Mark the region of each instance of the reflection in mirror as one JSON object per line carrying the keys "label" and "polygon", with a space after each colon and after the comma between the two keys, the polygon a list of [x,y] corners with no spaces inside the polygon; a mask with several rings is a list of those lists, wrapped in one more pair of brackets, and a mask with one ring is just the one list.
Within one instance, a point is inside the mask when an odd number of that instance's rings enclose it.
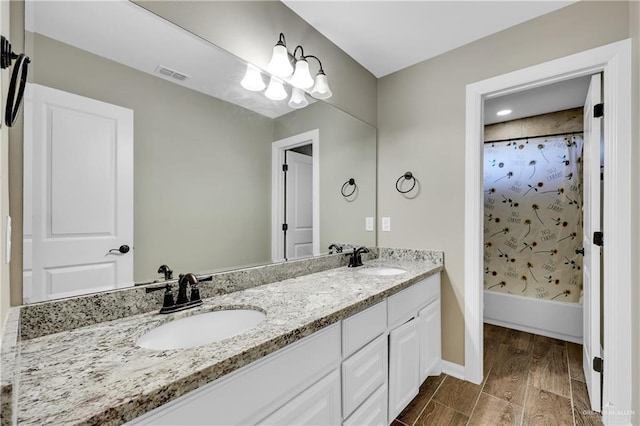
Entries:
{"label": "reflection in mirror", "polygon": [[[306,94],[309,105],[302,109],[290,109],[287,99],[276,102],[240,86],[248,65],[223,50],[129,2],[80,2],[26,1],[25,49],[33,61],[24,113],[24,253],[23,298],[26,303],[113,289],[168,278],[166,266],[176,274],[189,272],[206,273],[325,253],[332,242],[375,246],[375,233],[365,230],[365,217],[375,217],[376,128]],[[279,167],[276,143],[311,133],[318,135],[312,150],[304,142],[285,150],[291,168],[300,169],[297,204],[285,210],[277,193],[291,193],[272,170]],[[292,230],[283,231],[282,225],[296,219],[300,230],[311,231],[311,240],[293,244]],[[346,199],[340,194],[343,183],[352,177],[359,183],[357,196]],[[271,40],[265,40],[265,49],[270,49]]]}

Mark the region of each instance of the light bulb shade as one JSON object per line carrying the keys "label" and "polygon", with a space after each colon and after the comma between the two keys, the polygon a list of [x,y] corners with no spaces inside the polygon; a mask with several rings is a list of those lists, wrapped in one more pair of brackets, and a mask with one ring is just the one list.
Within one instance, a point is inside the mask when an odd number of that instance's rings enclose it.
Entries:
{"label": "light bulb shade", "polygon": [[295,87],[302,89],[306,89],[311,87],[314,83],[309,71],[309,66],[307,61],[303,59],[297,60],[294,73],[291,79],[291,84]]}
{"label": "light bulb shade", "polygon": [[331,97],[332,93],[330,89],[328,84],[328,80],[324,72],[320,71],[317,75],[315,80],[315,84],[310,95],[317,99],[327,99]]}
{"label": "light bulb shade", "polygon": [[248,64],[245,76],[241,81],[241,86],[246,89],[252,91],[260,91],[264,90],[266,86],[262,78],[260,70],[252,64]]}
{"label": "light bulb shade", "polygon": [[290,99],[288,103],[289,107],[296,109],[300,109],[306,107],[309,103],[305,96],[303,89],[295,88],[292,89],[292,94]]}
{"label": "light bulb shade", "polygon": [[271,77],[269,85],[265,92],[265,96],[270,99],[275,100],[282,100],[287,97],[287,93],[283,86],[282,82],[273,77]]}
{"label": "light bulb shade", "polygon": [[281,44],[277,44],[274,46],[271,60],[266,69],[273,75],[280,77],[286,77],[290,76],[293,72],[293,67],[290,62],[288,52],[285,46]]}

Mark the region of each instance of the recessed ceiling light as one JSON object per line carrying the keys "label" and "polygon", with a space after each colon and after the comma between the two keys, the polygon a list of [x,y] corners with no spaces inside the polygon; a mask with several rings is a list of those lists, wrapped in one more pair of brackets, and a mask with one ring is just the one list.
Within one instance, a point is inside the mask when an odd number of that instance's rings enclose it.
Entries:
{"label": "recessed ceiling light", "polygon": [[498,116],[502,116],[510,114],[513,111],[509,109],[505,109],[505,110],[498,111],[497,114]]}

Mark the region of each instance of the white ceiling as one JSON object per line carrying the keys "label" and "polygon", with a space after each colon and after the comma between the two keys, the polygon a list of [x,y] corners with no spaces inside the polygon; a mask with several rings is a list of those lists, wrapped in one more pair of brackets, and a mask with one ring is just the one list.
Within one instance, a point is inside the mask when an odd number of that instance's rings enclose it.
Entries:
{"label": "white ceiling", "polygon": [[484,37],[569,5],[577,0],[523,1],[518,0],[504,1],[427,1],[332,1],[310,0],[281,0],[291,9],[372,73],[379,78]]}
{"label": "white ceiling", "polygon": [[[584,106],[591,76],[584,76],[520,92],[486,100],[484,106],[484,124],[491,124],[563,110]],[[511,114],[504,116],[496,116],[497,111],[511,109]]]}

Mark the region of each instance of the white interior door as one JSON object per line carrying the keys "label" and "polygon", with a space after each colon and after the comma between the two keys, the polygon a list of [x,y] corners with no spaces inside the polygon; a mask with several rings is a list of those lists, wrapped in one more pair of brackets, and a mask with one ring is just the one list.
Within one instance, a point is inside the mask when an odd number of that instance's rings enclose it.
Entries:
{"label": "white interior door", "polygon": [[[25,99],[25,120],[24,253],[25,302],[33,302],[88,293],[133,285],[133,110],[35,84],[28,84]],[[126,254],[116,250],[124,244],[131,249]]]}
{"label": "white interior door", "polygon": [[313,207],[312,188],[313,172],[312,157],[291,151],[286,151],[286,163],[288,167],[286,178],[286,221],[287,225],[286,238],[286,257],[288,260],[313,256]]}
{"label": "white interior door", "polygon": [[601,357],[600,344],[600,307],[601,247],[593,243],[594,232],[602,230],[601,221],[601,190],[600,181],[601,172],[600,168],[601,160],[601,118],[594,118],[594,105],[601,103],[601,74],[592,76],[584,109],[584,150],[583,161],[584,187],[583,192],[584,206],[583,210],[584,224],[583,244],[584,252],[583,282],[584,294],[583,304],[584,320],[583,365],[591,406],[594,411],[601,412],[601,373],[596,372],[593,368],[593,361],[595,357]]}

